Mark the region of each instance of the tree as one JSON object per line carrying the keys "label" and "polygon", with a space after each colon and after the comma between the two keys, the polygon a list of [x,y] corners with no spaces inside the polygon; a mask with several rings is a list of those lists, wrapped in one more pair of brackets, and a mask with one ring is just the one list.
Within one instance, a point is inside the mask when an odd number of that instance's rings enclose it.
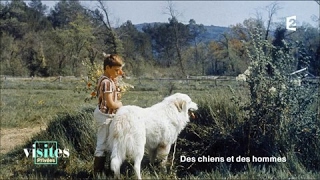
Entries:
{"label": "tree", "polygon": [[[207,75],[209,56],[208,49],[208,45],[204,43],[201,43],[196,46],[198,47],[190,46],[188,47],[183,50],[183,57],[186,61],[185,62],[185,66],[188,71],[188,75]],[[195,55],[197,54],[197,59],[195,59]]]}
{"label": "tree", "polygon": [[227,68],[226,67],[224,59],[226,58],[226,54],[225,49],[222,43],[220,42],[215,41],[211,41],[208,48],[208,57],[211,64],[210,68],[207,69],[208,72],[206,73],[216,75],[220,75],[224,74]]}
{"label": "tree", "polygon": [[307,67],[309,72],[314,75],[319,75],[320,61],[319,56],[316,49],[320,47],[319,42],[320,38],[318,29],[306,23],[302,25],[304,26],[299,26],[295,32],[290,32],[290,33],[286,31],[284,25],[280,25],[275,32],[275,37],[273,41],[274,46],[282,47],[284,42],[290,43],[294,49],[293,54],[295,61],[295,65],[293,71]]}
{"label": "tree", "polygon": [[150,63],[152,63],[152,52],[151,41],[148,35],[145,33],[138,31],[136,27],[132,24],[132,22],[128,20],[127,22],[123,24],[118,28],[117,27],[116,31],[119,36],[119,37],[123,44],[123,56],[126,60],[126,71],[131,70],[133,69],[132,73],[137,76],[141,75],[141,68]]}
{"label": "tree", "polygon": [[28,7],[26,5],[22,0],[14,0],[10,2],[12,3],[8,3],[3,6],[4,5],[1,5],[0,28],[1,32],[7,32],[15,37],[21,39],[28,30],[27,15],[26,11]]}
{"label": "tree", "polygon": [[146,60],[152,58],[151,50],[151,46],[149,36],[143,32],[139,32],[136,27],[132,24],[132,22],[128,20],[127,22],[123,24],[118,28],[116,30],[119,35],[120,40],[123,42],[124,54],[125,57],[134,57],[138,55],[138,54],[143,56],[141,57],[145,57]]}
{"label": "tree", "polygon": [[156,23],[152,24],[148,24],[142,28],[143,32],[147,34],[150,38],[152,49],[152,53],[155,60],[156,60],[158,64],[163,65],[166,67],[170,67],[173,63],[173,59],[174,55],[172,43],[172,35],[168,28],[169,27],[168,23]]}
{"label": "tree", "polygon": [[268,12],[268,18],[266,32],[265,36],[265,40],[267,40],[269,35],[270,28],[272,21],[273,16],[276,15],[277,11],[283,8],[279,7],[278,3],[276,2],[275,2],[271,4],[266,7],[266,9]]}
{"label": "tree", "polygon": [[[1,5],[2,10],[1,23],[1,39],[7,39],[10,43],[7,48],[3,49],[4,50],[3,54],[6,62],[6,67],[10,70],[12,75],[27,75],[26,70],[29,70],[29,75],[48,75],[45,65],[42,60],[44,56],[41,46],[41,37],[37,31],[39,31],[46,27],[41,27],[42,22],[47,22],[42,14],[35,10],[34,7],[35,6],[29,7],[22,1],[16,0],[3,6]],[[19,67],[23,66],[22,70],[13,70],[13,68]],[[11,63],[16,62],[16,67]],[[15,38],[11,41],[11,37]],[[7,56],[9,52],[11,55]],[[33,2],[31,5],[35,5]]]}
{"label": "tree", "polygon": [[21,40],[16,38],[12,35],[4,31],[1,35],[0,48],[1,46],[0,57],[1,68],[0,70],[1,74],[5,75],[20,76],[24,76],[28,74],[28,69],[27,69],[25,64],[21,61],[21,53],[22,53],[20,48]]}
{"label": "tree", "polygon": [[68,30],[68,37],[70,41],[71,47],[70,45],[70,50],[72,53],[72,70],[73,74],[79,74],[78,69],[78,68],[82,61],[86,56],[87,52],[86,51],[95,39],[92,32],[93,30],[89,21],[84,15],[80,14],[78,14],[75,20],[69,23],[70,27]]}
{"label": "tree", "polygon": [[66,0],[62,0],[58,2],[51,11],[49,15],[48,14],[48,19],[51,21],[53,28],[67,28],[70,22],[74,21],[77,17],[77,14],[86,12],[85,11],[85,9],[81,6],[80,2],[76,0],[77,1]]}
{"label": "tree", "polygon": [[173,45],[176,52],[177,56],[178,63],[182,74],[180,75],[183,77],[187,76],[186,71],[184,65],[184,61],[182,56],[182,52],[183,44],[189,42],[189,37],[190,39],[188,28],[183,25],[183,24],[178,22],[178,13],[174,8],[174,6],[172,2],[168,0],[168,4],[167,8],[168,12],[171,17],[170,19],[169,17],[169,23],[171,26],[172,31],[173,35]]}
{"label": "tree", "polygon": [[[123,49],[122,44],[117,34],[114,30],[111,25],[107,8],[104,4],[102,0],[98,0],[99,5],[99,9],[102,11],[104,16],[97,16],[101,19],[99,19],[103,24],[107,34],[107,37],[105,43],[111,45],[110,49],[107,50],[107,52],[119,54],[122,54]],[[105,16],[105,20],[104,18]]]}
{"label": "tree", "polygon": [[266,31],[265,29],[266,29],[263,23],[262,19],[249,18],[249,19],[244,20],[243,25],[245,29],[246,29],[249,34],[250,39],[251,34],[255,33],[256,29],[258,29],[263,33],[267,32]]}
{"label": "tree", "polygon": [[46,16],[46,11],[47,13],[48,6],[42,4],[41,0],[33,0],[27,5],[29,5],[30,11],[28,14],[28,23],[32,29],[37,32],[38,31],[47,29],[52,26],[51,25]]}
{"label": "tree", "polygon": [[42,4],[41,0],[30,0],[32,1],[28,4],[30,8],[34,10],[40,14],[38,15],[44,16],[48,8],[48,6]]}
{"label": "tree", "polygon": [[[191,43],[193,43],[194,49],[194,53],[193,58],[190,57],[189,59],[191,59],[188,63],[195,64],[196,68],[201,62],[202,67],[206,66],[204,64],[206,58],[200,54],[199,49],[199,44],[201,44],[203,40],[202,35],[202,34],[206,32],[205,26],[201,24],[199,25],[195,23],[197,22],[193,19],[190,19],[189,24],[187,25],[189,30]],[[204,69],[202,72],[204,76]]]}
{"label": "tree", "polygon": [[217,44],[213,43],[211,45],[211,51],[213,47],[215,49],[219,52],[213,53],[215,58],[215,64],[217,65],[218,61],[222,63],[222,67],[224,70],[219,72],[219,73],[223,72],[223,74],[228,75],[235,75],[241,73],[245,69],[243,64],[246,64],[245,57],[246,59],[244,44],[242,41],[236,38],[232,31],[228,32],[224,32],[222,35],[221,33],[221,37],[217,42]]}

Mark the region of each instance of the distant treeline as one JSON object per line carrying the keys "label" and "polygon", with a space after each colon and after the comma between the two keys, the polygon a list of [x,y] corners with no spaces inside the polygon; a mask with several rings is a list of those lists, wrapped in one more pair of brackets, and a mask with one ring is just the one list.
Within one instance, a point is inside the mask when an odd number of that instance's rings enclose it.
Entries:
{"label": "distant treeline", "polygon": [[[130,20],[116,28],[111,26],[108,11],[103,1],[98,1],[98,9],[89,9],[81,5],[79,1],[62,0],[56,3],[54,7],[50,9],[39,0],[33,0],[27,4],[21,0],[14,0],[5,2],[1,1],[0,6],[1,70],[0,74],[14,76],[27,76],[86,75],[87,69],[82,65],[84,61],[94,64],[102,60],[102,52],[111,53],[120,53],[126,61],[126,72],[133,76],[157,75],[166,76],[209,75],[237,75],[244,72],[249,64],[248,53],[252,47],[252,32],[258,30],[262,33],[266,41],[272,42],[274,48],[291,47],[286,51],[290,51],[295,63],[291,65],[297,69],[307,67],[310,73],[314,75],[320,75],[320,57],[319,30],[306,23],[302,26],[297,27],[297,31],[293,32],[287,31],[284,24],[278,24],[272,23],[272,18],[264,21],[258,18],[247,19],[242,23],[230,26],[226,32],[216,27],[217,32],[206,32],[210,29],[192,19],[186,24],[181,23],[174,13],[169,14],[167,23],[147,23],[138,29]],[[290,45],[284,47],[284,43]],[[212,37],[213,33],[217,37]]]}

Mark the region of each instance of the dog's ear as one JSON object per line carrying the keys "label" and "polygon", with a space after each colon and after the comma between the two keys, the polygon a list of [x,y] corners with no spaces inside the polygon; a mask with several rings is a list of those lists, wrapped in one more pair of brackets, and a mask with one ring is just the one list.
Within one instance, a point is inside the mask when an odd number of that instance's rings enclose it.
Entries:
{"label": "dog's ear", "polygon": [[186,103],[187,102],[180,100],[178,100],[174,102],[174,104],[177,108],[179,112],[180,112],[185,109]]}

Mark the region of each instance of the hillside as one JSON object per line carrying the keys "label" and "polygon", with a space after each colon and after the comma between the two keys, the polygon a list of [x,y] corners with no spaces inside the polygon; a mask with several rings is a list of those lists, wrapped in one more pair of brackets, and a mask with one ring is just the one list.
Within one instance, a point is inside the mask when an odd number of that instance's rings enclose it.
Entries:
{"label": "hillside", "polygon": [[[214,40],[216,40],[215,41],[220,39],[220,35],[225,32],[229,32],[230,28],[226,27],[224,27],[211,25],[209,26],[204,26],[206,30],[200,37],[203,42],[208,42]],[[158,22],[153,22],[155,23],[148,23],[136,24],[135,26],[138,31],[143,32],[142,28],[148,24],[154,24]]]}

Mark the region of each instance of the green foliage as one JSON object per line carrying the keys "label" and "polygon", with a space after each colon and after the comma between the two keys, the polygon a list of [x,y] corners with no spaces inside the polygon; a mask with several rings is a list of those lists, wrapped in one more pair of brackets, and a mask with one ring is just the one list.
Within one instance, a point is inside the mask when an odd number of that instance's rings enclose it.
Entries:
{"label": "green foliage", "polygon": [[[252,37],[252,49],[248,49],[248,56],[251,61],[249,68],[250,74],[248,75],[245,88],[248,88],[248,96],[240,96],[231,89],[230,89],[233,94],[232,98],[216,94],[210,97],[204,96],[204,101],[199,101],[198,119],[192,122],[181,135],[178,145],[182,151],[178,151],[178,156],[183,155],[190,157],[196,157],[207,156],[222,158],[233,156],[249,157],[250,163],[232,163],[222,162],[201,163],[197,162],[189,163],[179,163],[178,174],[182,176],[190,173],[197,177],[201,176],[201,172],[206,171],[215,170],[239,173],[237,172],[247,169],[253,174],[249,178],[260,177],[258,172],[249,170],[257,168],[260,170],[266,168],[271,172],[266,176],[277,177],[289,177],[280,171],[274,171],[274,169],[281,169],[295,177],[308,170],[315,171],[319,171],[319,151],[320,144],[319,133],[320,129],[319,118],[317,112],[317,106],[319,99],[317,92],[318,85],[311,82],[299,86],[295,84],[293,77],[288,76],[292,66],[291,46],[284,42],[282,47],[274,47],[267,41],[263,40],[262,34],[257,31]],[[251,156],[260,157],[282,157],[286,158],[285,163],[253,163]],[[175,161],[178,165],[179,160]]]}
{"label": "green foliage", "polygon": [[21,53],[20,48],[21,40],[15,40],[13,36],[8,34],[7,32],[6,32],[2,34],[2,35],[0,43],[1,49],[0,54],[1,52],[1,61],[0,59],[1,64],[0,69],[1,67],[1,72],[4,74],[9,74],[15,76],[21,76],[26,75],[28,74],[28,70],[23,62],[20,57]]}
{"label": "green foliage", "polygon": [[[230,75],[234,76],[244,72],[249,63],[245,51],[245,44],[249,42],[251,38],[248,32],[254,32],[255,26],[266,36],[266,30],[261,21],[253,18],[247,19],[243,23],[233,26],[226,31],[214,32],[214,37],[208,36],[213,33],[205,30],[217,28],[197,24],[192,18],[187,25],[182,23],[173,16],[165,23],[156,23],[136,26],[132,24],[130,20],[116,28],[111,26],[112,21],[107,16],[109,12],[103,1],[97,1],[100,3],[98,9],[92,10],[83,7],[79,1],[64,0],[57,2],[53,8],[49,10],[40,0],[33,0],[27,4],[21,0],[1,2],[0,9],[1,51],[1,74],[17,76],[35,75],[40,76],[67,75],[81,76],[87,73],[81,62],[86,59],[93,63],[99,61],[101,52],[110,53],[119,53],[124,57],[128,66],[127,74],[131,76],[155,75],[142,70],[152,68],[172,68],[177,70],[176,77],[180,78],[189,75]],[[302,55],[294,57],[297,64],[296,68],[302,67],[309,61],[309,72],[314,75],[319,75],[320,70],[319,57],[319,30],[304,23],[302,27],[297,27],[297,31],[293,33],[279,32],[275,43],[281,44],[283,39],[292,44],[297,41],[300,45],[295,45],[295,52]],[[284,28],[282,24],[276,32]],[[164,73],[160,75],[171,76]],[[302,58],[306,56],[310,59]]]}
{"label": "green foliage", "polygon": [[[245,136],[247,139],[247,155],[259,153],[262,156],[283,155],[292,152],[300,151],[300,147],[306,147],[314,152],[318,152],[320,142],[318,138],[318,132],[320,128],[316,110],[313,106],[319,98],[316,92],[317,84],[305,84],[299,85],[294,82],[298,79],[289,75],[292,70],[293,58],[291,54],[292,49],[290,45],[283,41],[282,47],[275,47],[263,39],[259,31],[253,35],[253,48],[249,53],[249,57],[251,61],[250,68],[250,74],[247,80],[250,92],[250,102],[242,108],[248,113],[244,127],[246,131]],[[319,156],[310,152],[305,154],[297,154],[298,158],[305,167],[314,169],[319,166]],[[306,138],[310,141],[300,141]],[[308,133],[304,132],[306,127]],[[311,155],[312,158],[305,157]]]}
{"label": "green foliage", "polygon": [[155,58],[162,66],[167,67],[173,66],[178,64],[178,59],[177,48],[182,48],[187,46],[191,40],[191,35],[188,26],[185,25],[179,22],[174,18],[172,18],[169,23],[156,23],[152,25],[151,24],[144,26],[143,30],[148,36],[149,34],[152,44],[152,49],[155,51],[152,53],[156,54]]}

